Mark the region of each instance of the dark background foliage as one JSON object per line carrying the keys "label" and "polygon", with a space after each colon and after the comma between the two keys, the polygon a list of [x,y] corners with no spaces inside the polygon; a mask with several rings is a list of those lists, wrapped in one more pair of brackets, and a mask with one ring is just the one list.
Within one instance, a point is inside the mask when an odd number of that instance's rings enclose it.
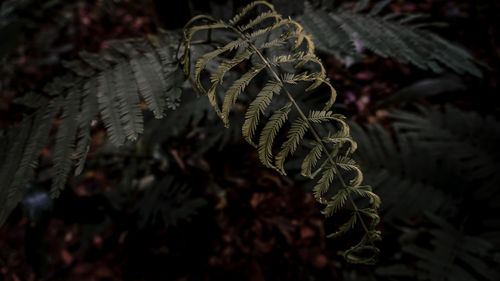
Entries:
{"label": "dark background foliage", "polygon": [[[0,229],[0,280],[416,280],[499,280],[495,271],[500,261],[500,222],[495,215],[499,207],[499,158],[497,144],[500,137],[498,94],[500,78],[500,36],[497,25],[500,4],[493,1],[394,0],[386,8],[386,12],[426,13],[425,21],[447,23],[431,27],[433,31],[470,52],[477,60],[483,73],[482,79],[472,75],[436,74],[367,51],[357,63],[347,66],[337,57],[321,54],[333,84],[339,93],[339,109],[351,120],[353,137],[359,144],[358,158],[369,182],[383,199],[379,264],[372,267],[347,264],[337,252],[356,239],[355,235],[331,240],[325,237],[339,224],[335,217],[325,221],[306,181],[280,175],[262,166],[254,150],[242,140],[237,125],[225,130],[208,105],[190,92],[184,92],[180,109],[170,112],[163,121],[147,117],[144,136],[138,143],[117,149],[106,143],[104,126],[94,125],[92,147],[83,176],[71,178],[60,198],[53,200],[48,196],[50,166],[43,160],[51,157],[51,147],[44,149],[40,166],[25,198]],[[194,15],[207,12],[218,18],[228,18],[248,1],[79,0],[75,1],[51,0],[4,1],[3,8],[15,2],[15,10],[3,9],[0,20],[0,92],[0,130],[7,129],[30,112],[30,108],[16,103],[15,99],[31,91],[43,93],[44,85],[65,71],[61,61],[75,59],[81,50],[95,52],[107,47],[106,40],[142,37],[161,29],[179,29]],[[280,13],[294,17],[304,13],[304,1],[273,1]],[[336,8],[350,1],[314,1],[310,5]],[[237,108],[232,118],[243,118]]]}

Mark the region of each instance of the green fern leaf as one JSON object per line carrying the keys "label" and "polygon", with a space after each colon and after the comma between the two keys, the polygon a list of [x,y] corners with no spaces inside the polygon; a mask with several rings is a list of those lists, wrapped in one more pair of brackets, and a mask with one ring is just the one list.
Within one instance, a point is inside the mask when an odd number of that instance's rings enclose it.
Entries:
{"label": "green fern leaf", "polygon": [[0,171],[0,199],[3,207],[0,212],[0,223],[4,222],[9,214],[19,201],[20,200],[15,201],[17,196],[8,196],[14,194],[18,194],[17,190],[12,188],[11,184],[14,179],[14,176],[22,158],[18,155],[23,155],[27,139],[29,138],[32,127],[32,119],[27,118],[21,122],[16,129],[12,129],[7,132],[7,143],[11,143],[11,147],[6,156]]}
{"label": "green fern leaf", "polygon": [[265,65],[257,65],[253,67],[239,79],[233,83],[226,93],[223,103],[222,110],[222,115],[221,117],[226,126],[228,125],[228,120],[229,112],[232,108],[236,102],[238,95],[243,92],[253,78],[259,74],[265,67]]}
{"label": "green fern leaf", "polygon": [[441,74],[446,66],[459,74],[468,73],[480,77],[482,73],[475,63],[473,58],[470,54],[433,33],[409,22],[415,18],[415,14],[398,21],[385,17],[376,16],[387,5],[388,1],[379,1],[368,14],[362,12],[368,1],[359,2],[358,8],[351,11],[347,10],[341,10],[328,13],[321,10],[306,9],[305,13],[300,19],[308,32],[310,32],[319,43],[319,50],[337,56],[349,64],[355,59],[359,59],[359,54],[364,47],[381,56],[393,58],[403,63],[411,63],[422,69],[428,69]]}
{"label": "green fern leaf", "polygon": [[272,161],[273,154],[272,151],[272,146],[278,132],[281,128],[287,119],[292,105],[293,104],[289,103],[282,108],[274,113],[269,119],[262,131],[260,137],[258,146],[258,150],[259,158],[263,164],[270,168],[274,168]]}
{"label": "green fern leaf", "polygon": [[323,146],[321,142],[313,142],[313,147],[310,152],[306,155],[302,164],[301,170],[301,174],[306,177],[313,178],[317,175],[316,174],[322,169],[319,169],[313,173],[312,170],[317,163],[320,158],[321,158],[323,150]]}
{"label": "green fern leaf", "polygon": [[64,187],[66,183],[66,180],[72,166],[72,155],[74,148],[74,144],[78,126],[77,123],[77,118],[79,102],[78,96],[80,93],[76,91],[70,91],[68,95],[67,95],[63,104],[63,112],[60,125],[57,132],[55,145],[54,146],[54,178],[50,193],[52,197],[58,197],[60,192]]}
{"label": "green fern leaf", "polygon": [[26,118],[17,126],[9,130],[3,139],[5,146],[11,148],[5,154],[0,169],[0,202],[3,206],[0,210],[0,225],[4,223],[8,215],[21,200],[26,190],[25,185],[30,181],[33,176],[33,170],[37,165],[40,152],[47,144],[49,140],[49,134],[56,116],[59,111],[60,105],[59,98],[51,100],[44,108],[38,110],[32,118]]}
{"label": "green fern leaf", "polygon": [[[201,83],[200,78],[201,73],[209,61],[226,52],[229,52],[236,49],[241,47],[247,43],[243,39],[239,39],[229,43],[224,46],[217,49],[211,52],[205,54],[198,59],[195,66],[195,75],[198,89],[204,89]],[[222,68],[221,71],[216,73],[217,75],[214,80],[222,81],[222,78],[226,71],[222,72]],[[230,61],[225,63],[227,64],[232,65],[234,62]]]}
{"label": "green fern leaf", "polygon": [[164,92],[167,86],[163,84],[163,80],[160,78],[158,73],[154,71],[153,67],[149,63],[149,59],[144,57],[141,58],[133,59],[130,62],[139,90],[139,91],[144,98],[148,106],[153,112],[156,118],[161,118],[164,114],[164,109],[165,101]]}
{"label": "green fern leaf", "polygon": [[281,85],[275,81],[268,81],[267,83],[259,93],[255,99],[250,105],[246,113],[245,117],[245,121],[242,127],[242,134],[246,141],[255,147],[258,147],[252,140],[261,116],[269,105],[274,95],[279,93],[281,89]]}
{"label": "green fern leaf", "polygon": [[415,260],[410,264],[414,264],[411,268],[408,265],[398,264],[402,270],[396,271],[385,268],[381,268],[377,270],[377,274],[384,278],[396,278],[402,275],[403,271],[406,274],[411,273],[420,279],[433,281],[442,280],[446,281],[457,280],[489,280],[491,281],[500,279],[500,273],[493,265],[494,246],[487,241],[479,237],[470,235],[456,229],[442,218],[427,212],[427,217],[435,226],[427,229],[423,234],[428,241],[428,236],[431,235],[431,241],[425,245],[419,245],[414,241],[407,241],[403,247],[403,251]]}
{"label": "green fern leaf", "polygon": [[97,108],[98,106],[97,99],[95,93],[97,90],[97,79],[89,79],[85,84],[83,90],[83,99],[80,112],[78,128],[79,128],[78,139],[75,152],[77,157],[77,162],[75,170],[75,175],[79,175],[83,170],[87,155],[90,147],[91,139],[91,124],[94,119],[97,118],[98,112]]}
{"label": "green fern leaf", "polygon": [[232,59],[228,61],[226,60],[221,63],[216,72],[211,75],[211,82],[215,84],[216,83],[222,83],[224,75],[230,70],[242,62],[249,59],[250,57],[253,53],[252,51],[247,49],[243,52],[239,54]]}
{"label": "green fern leaf", "polygon": [[113,72],[109,70],[101,73],[97,78],[98,83],[97,94],[97,98],[99,107],[104,124],[108,132],[110,140],[113,144],[119,146],[123,144],[126,138],[126,133],[125,135],[124,129],[121,125],[120,113],[118,107],[117,97],[113,83]]}
{"label": "green fern leaf", "polygon": [[290,129],[288,133],[287,140],[282,144],[281,151],[277,154],[276,159],[276,167],[280,170],[282,174],[286,174],[284,168],[284,163],[286,158],[289,154],[293,154],[299,145],[300,141],[304,138],[305,133],[309,130],[309,124],[306,119],[299,118],[293,122]]}
{"label": "green fern leaf", "polygon": [[[55,136],[54,157],[54,178],[51,194],[56,197],[64,186],[71,167],[73,158],[77,159],[76,176],[82,172],[91,141],[91,128],[99,112],[111,141],[115,145],[121,145],[126,139],[135,140],[143,130],[140,94],[144,96],[147,106],[159,117],[164,115],[165,107],[176,109],[180,95],[180,85],[184,80],[174,56],[175,52],[175,42],[166,42],[167,38],[178,38],[168,31],[164,38],[153,37],[148,40],[142,39],[133,39],[110,42],[110,47],[100,55],[84,52],[80,53],[80,60],[63,63],[72,72],[55,79],[43,89],[52,97],[48,101],[29,94],[17,102],[36,102],[43,106],[36,111],[32,117],[27,117],[19,126],[15,126],[0,142],[8,144],[9,150],[2,153],[0,178],[2,182],[0,189],[1,203],[5,203],[0,211],[0,222],[3,222],[12,209],[19,203],[25,191],[25,186],[31,179],[41,151],[50,140],[49,135],[53,122],[63,106],[63,114]],[[13,138],[17,140],[14,146]],[[7,168],[7,161],[11,162]]]}
{"label": "green fern leaf", "polygon": [[137,140],[138,136],[143,133],[143,119],[139,97],[137,94],[137,88],[133,80],[134,77],[131,70],[127,64],[118,64],[113,71],[114,75],[116,91],[118,96],[120,117],[127,139],[134,141]]}
{"label": "green fern leaf", "polygon": [[[349,196],[349,190],[345,189],[342,189],[337,192],[328,202],[322,213],[328,216],[330,216],[338,211],[343,208],[348,200]],[[351,228],[352,230],[352,225]]]}
{"label": "green fern leaf", "polygon": [[[335,166],[331,165],[331,166],[326,168],[323,172],[323,173],[316,186],[314,186],[313,190],[314,198],[321,203],[326,203],[327,201],[323,197],[324,194],[329,190],[330,186],[334,179],[336,174],[335,171]],[[328,214],[331,215],[331,213]]]}
{"label": "green fern leaf", "polygon": [[[244,138],[252,145],[260,121],[264,123],[257,146],[259,159],[264,165],[284,174],[286,158],[295,152],[302,143],[308,131],[314,138],[313,148],[304,159],[302,166],[302,174],[312,177],[325,168],[323,175],[315,190],[315,198],[322,203],[330,201],[321,197],[329,191],[335,193],[343,188],[351,201],[358,197],[369,197],[367,209],[375,210],[366,216],[357,209],[357,215],[366,217],[373,222],[367,232],[372,233],[378,218],[371,215],[377,212],[379,198],[374,194],[367,191],[347,192],[359,187],[363,179],[361,172],[348,156],[356,149],[356,143],[350,138],[348,127],[342,117],[329,111],[335,101],[336,93],[327,78],[326,71],[319,58],[314,55],[314,44],[310,35],[306,33],[301,25],[292,19],[284,19],[276,13],[273,6],[261,0],[250,4],[239,14],[227,23],[216,20],[209,16],[199,16],[189,22],[184,29],[184,54],[181,60],[186,74],[195,89],[207,96],[216,113],[228,127],[230,112],[241,94],[247,90],[250,83],[265,69],[270,78],[255,98],[250,96],[250,102],[242,129]],[[200,56],[195,63],[194,73],[190,74],[191,64],[191,42],[195,33],[207,33],[214,29],[225,29],[238,38],[220,40],[221,47]],[[329,98],[322,110],[311,110],[308,118],[287,87],[306,83],[305,91],[311,91],[323,85],[328,90]],[[262,117],[268,107],[272,106],[273,96],[283,91],[290,102],[276,111],[264,122]],[[225,74],[237,65],[246,65],[250,67],[226,90],[223,86]],[[275,158],[273,152],[273,147],[279,131],[285,127],[289,127],[289,131]],[[204,71],[209,63],[219,64],[214,73],[210,75],[208,91],[201,82]],[[326,138],[319,135],[318,127],[334,125],[339,128],[335,134],[329,133]],[[371,246],[377,237],[367,234],[365,240],[351,249],[349,253],[366,246]],[[290,126],[285,125],[289,113],[298,114]],[[253,17],[247,15],[256,8],[264,8],[263,12]],[[221,109],[219,106],[218,93],[224,93]],[[334,177],[341,187],[332,188]],[[341,149],[345,143],[350,143],[349,149]],[[319,163],[319,167],[313,174],[311,170]],[[210,23],[197,25],[198,21],[206,21]],[[373,258],[369,257],[366,262],[373,263]],[[346,156],[336,157],[340,151]],[[333,147],[332,152],[326,147]]]}

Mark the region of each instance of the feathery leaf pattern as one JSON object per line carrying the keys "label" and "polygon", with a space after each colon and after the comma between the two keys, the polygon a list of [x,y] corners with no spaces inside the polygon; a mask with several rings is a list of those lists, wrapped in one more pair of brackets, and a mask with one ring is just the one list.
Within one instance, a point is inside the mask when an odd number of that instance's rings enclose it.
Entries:
{"label": "feathery leaf pattern", "polygon": [[466,51],[417,24],[411,22],[420,15],[389,14],[385,16],[378,15],[391,0],[381,0],[375,4],[371,10],[365,11],[369,1],[360,1],[353,10],[337,10],[328,12],[318,9],[307,8],[299,20],[318,43],[318,49],[322,52],[336,56],[349,63],[360,58],[362,49],[367,49],[383,57],[393,58],[403,63],[410,63],[422,69],[439,73],[443,72],[448,68],[459,74],[468,73],[481,78],[482,73],[475,62],[473,57]]}
{"label": "feathery leaf pattern", "polygon": [[[323,212],[327,217],[341,209],[351,209],[352,216],[340,230],[342,233],[361,225],[365,233],[360,242],[344,252],[344,256],[349,262],[373,264],[379,251],[373,243],[380,238],[380,232],[375,230],[378,219],[377,211],[381,200],[366,186],[360,186],[363,178],[361,171],[349,156],[357,147],[349,134],[349,130],[343,116],[329,111],[336,98],[336,93],[329,81],[321,61],[314,53],[314,44],[311,37],[298,22],[291,19],[284,19],[277,13],[272,5],[264,1],[255,1],[247,6],[227,23],[204,15],[193,18],[184,28],[184,53],[181,58],[184,70],[194,88],[206,95],[214,109],[225,125],[229,126],[229,113],[239,98],[248,89],[249,85],[266,71],[270,74],[256,97],[252,99],[246,113],[242,131],[245,140],[257,148],[259,158],[264,165],[285,174],[286,159],[305,143],[313,141],[313,147],[302,162],[302,174],[313,179],[321,169],[323,173],[314,192],[317,200],[327,206]],[[193,39],[216,29],[223,29],[236,35],[234,40],[222,43],[212,51],[202,55],[194,62],[195,68],[191,74],[191,44]],[[320,110],[312,110],[306,115],[287,87],[293,87],[299,84],[307,84],[306,91],[311,91],[320,87],[325,88],[329,94],[328,100]],[[238,65],[248,65],[247,70],[227,88],[223,88],[225,74]],[[273,103],[273,97],[279,94],[285,94],[289,102],[266,118],[266,111]],[[273,153],[278,134],[285,127],[289,128],[286,139],[282,144],[277,155]],[[334,123],[338,130],[321,138],[318,127]],[[214,63],[219,65],[207,80],[204,76],[204,71],[208,65]],[[253,142],[259,128],[259,124],[263,124],[257,143]],[[276,48],[287,50],[287,54],[270,51]],[[315,172],[311,171],[318,163],[320,167]],[[291,117],[291,127],[285,122]],[[358,207],[359,201],[363,201],[363,207]],[[252,18],[253,12],[261,12]],[[287,71],[291,64],[293,72]],[[278,37],[267,36],[276,33]],[[367,251],[374,255],[366,255]],[[223,97],[218,96],[223,92]]]}
{"label": "feathery leaf pattern", "polygon": [[80,52],[80,60],[63,63],[72,72],[51,82],[45,89],[52,98],[48,101],[41,99],[36,100],[32,94],[23,100],[33,100],[42,104],[31,117],[27,117],[19,124],[12,127],[6,135],[0,137],[0,143],[5,143],[11,147],[8,152],[2,152],[0,179],[0,202],[4,207],[0,209],[0,224],[2,224],[13,209],[21,200],[27,185],[33,177],[35,168],[42,150],[51,141],[49,134],[62,109],[61,120],[56,132],[53,153],[53,184],[51,190],[52,197],[57,197],[64,188],[74,160],[77,159],[75,175],[79,175],[83,170],[87,154],[90,149],[92,123],[101,117],[111,142],[118,146],[128,140],[135,141],[143,131],[143,119],[140,94],[144,99],[147,106],[157,118],[164,117],[167,107],[171,109],[177,107],[181,83],[184,82],[179,63],[175,60],[175,45],[179,38],[172,33],[167,32],[161,36],[144,39],[132,39],[109,42],[110,47],[99,54]]}

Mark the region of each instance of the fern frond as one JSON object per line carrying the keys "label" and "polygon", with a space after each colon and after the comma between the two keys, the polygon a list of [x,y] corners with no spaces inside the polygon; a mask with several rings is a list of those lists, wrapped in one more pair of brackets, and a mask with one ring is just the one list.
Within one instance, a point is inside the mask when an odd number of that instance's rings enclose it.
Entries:
{"label": "fern frond", "polygon": [[115,77],[116,91],[118,96],[120,117],[127,139],[134,141],[138,138],[139,135],[143,133],[143,119],[139,97],[137,94],[137,89],[133,81],[133,75],[131,69],[126,64],[119,64],[114,71]]}
{"label": "fern frond", "polygon": [[439,73],[443,72],[446,67],[460,74],[467,73],[480,77],[482,73],[475,63],[473,58],[469,53],[431,32],[410,23],[412,16],[399,21],[377,15],[389,1],[379,1],[370,12],[364,14],[363,9],[345,10],[329,12],[307,8],[300,21],[319,43],[319,50],[337,56],[346,61],[352,62],[352,58],[357,58],[362,48],[366,48],[383,57],[393,58],[403,63],[410,63],[422,69],[427,69]]}
{"label": "fern frond", "polygon": [[75,175],[79,175],[83,170],[87,155],[90,147],[91,137],[91,124],[93,120],[97,118],[98,112],[97,108],[98,106],[97,99],[94,94],[97,90],[97,79],[91,79],[84,84],[83,91],[83,98],[78,122],[78,126],[79,130],[75,152],[77,157],[77,161],[75,171]]}
{"label": "fern frond", "polygon": [[16,206],[21,201],[26,189],[25,185],[30,181],[33,176],[33,170],[37,165],[40,152],[49,142],[49,134],[55,119],[60,110],[60,98],[55,98],[35,113],[34,116],[26,118],[18,125],[8,130],[6,136],[3,137],[5,148],[10,148],[4,155],[0,171],[0,201],[2,208],[0,208],[0,225],[4,223],[8,215]]}
{"label": "fern frond", "polygon": [[246,141],[255,147],[258,147],[252,140],[259,121],[261,115],[264,114],[265,109],[269,106],[274,95],[279,93],[281,89],[281,85],[275,81],[268,81],[268,82],[259,93],[255,99],[249,106],[245,116],[245,121],[242,127],[242,134]]}
{"label": "fern frond", "polygon": [[261,5],[268,8],[272,11],[274,12],[275,11],[274,6],[266,1],[254,1],[246,6],[236,15],[228,22],[232,25],[235,25],[241,21],[243,17],[244,17],[253,9],[254,9],[260,5]]}
{"label": "fern frond", "polygon": [[[208,63],[213,59],[222,54],[226,52],[229,52],[239,48],[247,43],[242,39],[238,39],[230,42],[224,46],[217,49],[211,52],[205,54],[198,59],[195,65],[195,75],[198,89],[202,91],[203,87],[200,80],[201,76],[200,75],[203,70]],[[228,69],[222,73],[223,68],[214,79],[221,81],[223,76]],[[225,64],[234,64],[230,61]]]}
{"label": "fern frond", "polygon": [[331,136],[329,136],[323,139],[327,143],[333,143],[339,145],[337,146],[341,146],[345,143],[349,143],[349,149],[348,153],[353,153],[357,148],[357,144],[349,135],[345,134],[345,132],[340,131]]}
{"label": "fern frond", "polygon": [[312,174],[312,170],[322,155],[323,149],[324,146],[319,142],[313,142],[313,147],[310,152],[306,155],[302,164],[301,170],[301,174],[306,177],[312,178],[316,177],[314,176],[322,169],[319,169],[313,173]]}
{"label": "fern frond", "polygon": [[[487,118],[481,118],[476,112],[466,112],[458,109],[452,106],[447,106],[443,112],[435,108],[426,109],[420,106],[419,109],[422,115],[400,111],[396,111],[388,115],[395,121],[393,127],[398,133],[423,147],[433,148],[434,153],[439,156],[446,155],[460,165],[460,170],[470,173],[471,179],[480,180],[487,180],[496,174],[495,170],[490,168],[497,166],[500,160],[500,154],[496,152],[495,145],[500,139],[500,123],[491,117]],[[489,134],[483,134],[486,130]]]}
{"label": "fern frond", "polygon": [[[323,211],[324,214],[326,214],[330,215],[335,213],[344,207],[347,202],[349,198],[349,191],[346,189],[341,189],[329,200]],[[315,196],[320,196],[319,198],[321,198],[321,193],[323,190],[323,193],[327,191],[325,190],[318,189],[317,191],[318,195],[315,194]],[[350,228],[348,229],[352,229],[354,226],[349,223],[348,224]],[[348,230],[347,227],[346,230]]]}
{"label": "fern frond", "polygon": [[[314,55],[314,44],[310,35],[306,33],[301,25],[292,19],[284,19],[274,10],[273,6],[261,0],[250,4],[231,20],[227,24],[207,16],[200,16],[195,20],[189,22],[184,29],[184,54],[182,58],[185,72],[195,89],[207,96],[214,109],[227,127],[230,113],[241,94],[246,91],[249,85],[264,69],[270,77],[264,77],[265,85],[251,101],[246,112],[242,132],[246,141],[257,147],[259,159],[264,165],[284,174],[286,159],[291,155],[304,143],[307,135],[312,135],[314,141],[312,148],[302,162],[302,174],[312,178],[323,169],[323,175],[315,188],[315,198],[324,205],[332,202],[328,210],[338,211],[339,207],[347,201],[354,207],[357,218],[349,229],[357,222],[365,226],[365,220],[371,221],[370,227],[364,227],[365,237],[362,241],[348,251],[345,257],[349,259],[355,250],[373,247],[373,242],[380,238],[373,231],[378,219],[375,214],[380,202],[379,198],[370,190],[360,186],[363,179],[361,171],[349,156],[356,148],[356,144],[350,137],[348,127],[342,116],[329,111],[336,99],[336,92],[329,82],[325,69],[320,59]],[[196,60],[194,73],[190,73],[191,65],[191,48],[192,34],[202,31],[207,32],[216,28],[225,30],[234,34],[237,38],[224,41],[214,50],[202,55]],[[328,99],[322,110],[311,110],[307,117],[287,87],[299,85],[305,85],[305,91],[311,91],[324,85],[328,93]],[[249,66],[245,72],[231,84],[227,90],[223,87],[225,74],[237,65],[245,65]],[[289,102],[284,106],[278,103],[275,107],[280,107],[267,120],[263,121],[266,109],[273,105],[273,95],[284,92]],[[289,116],[291,116],[291,126],[286,125],[289,129],[286,138],[276,156],[272,152],[279,131],[284,128]],[[220,64],[210,76],[210,83],[207,90],[202,82],[203,74],[209,63]],[[319,129],[332,124],[338,129],[325,137],[318,134]],[[260,123],[264,123],[257,146],[252,140]],[[355,207],[357,198],[368,198],[365,208]],[[251,17],[248,13],[258,7],[265,9],[255,17]],[[195,25],[197,20],[206,19],[210,24]],[[222,106],[219,106],[219,93],[223,93]],[[362,259],[354,256],[352,261],[363,263]],[[365,262],[372,263],[375,258],[369,257]],[[344,143],[350,143],[348,150],[343,148]],[[318,163],[319,167],[315,172],[311,171]],[[322,198],[328,194],[332,198]],[[343,156],[337,156],[341,151]],[[332,215],[330,211],[324,214]],[[363,212],[359,210],[373,210]]]}
{"label": "fern frond", "polygon": [[314,110],[309,112],[308,120],[314,123],[319,123],[324,122],[330,120],[336,120],[339,122],[343,122],[342,127],[343,128],[347,128],[347,125],[342,120],[338,120],[343,117],[336,115],[331,111],[322,111]]}
{"label": "fern frond", "polygon": [[[326,199],[323,198],[323,195],[326,194],[330,187],[336,175],[336,167],[332,165],[331,165],[325,169],[321,177],[318,181],[316,186],[314,186],[313,191],[314,196],[318,202],[325,204],[328,204]],[[327,213],[328,215],[332,215],[332,213]]]}
{"label": "fern frond", "polygon": [[[174,75],[177,70],[174,61],[174,48],[172,42],[164,42],[159,37],[151,37],[150,41],[134,39],[110,42],[110,50],[104,56],[111,58],[110,62],[105,62],[97,55],[83,52],[81,56],[82,60],[94,70],[95,74],[90,77],[87,81],[97,78],[97,88],[99,109],[112,142],[118,146],[126,140],[136,140],[143,130],[143,119],[140,107],[140,99],[137,93],[141,94],[150,110],[154,113],[156,119],[164,116],[166,107],[175,108],[175,104],[178,94],[178,85],[181,79],[178,75]],[[166,33],[165,38],[171,38],[172,34]],[[117,54],[110,54],[113,50]]]}
{"label": "fern frond", "polygon": [[[462,178],[459,191],[463,193],[467,188],[466,182],[482,182],[481,186],[476,189],[475,195],[494,202],[500,195],[496,187],[500,184],[500,179],[497,168],[500,162],[500,155],[496,146],[500,139],[500,122],[491,116],[483,117],[474,112],[468,112],[460,110],[452,106],[446,106],[444,112],[432,107],[427,109],[420,107],[421,115],[399,111],[393,112],[389,116],[395,120],[394,125],[395,131],[417,145],[419,149],[429,148],[432,152],[431,156],[439,161],[446,160],[459,176],[455,179]],[[486,198],[483,197],[488,194]]]}
{"label": "fern frond", "polygon": [[282,16],[273,11],[267,11],[250,20],[250,22],[244,25],[238,27],[239,30],[243,32],[252,28],[261,23],[267,19],[273,19],[276,21],[273,23],[278,23],[280,19],[281,21]]}
{"label": "fern frond", "polygon": [[19,201],[15,202],[11,194],[21,193],[24,191],[11,187],[11,183],[15,180],[16,171],[19,166],[27,168],[26,164],[20,166],[22,159],[18,156],[24,154],[26,143],[30,135],[30,132],[32,128],[32,120],[27,118],[21,122],[16,129],[12,129],[7,132],[5,143],[11,143],[10,150],[5,155],[5,159],[0,171],[0,192],[1,196],[0,199],[3,207],[0,213],[0,222],[3,223],[6,219],[8,215],[17,204]]}
{"label": "fern frond", "polygon": [[[154,114],[156,118],[160,118],[164,116],[165,98],[165,93],[167,89],[164,76],[169,75],[164,70],[161,63],[164,62],[168,48],[163,48],[163,54],[156,56],[157,48],[149,46],[142,46],[143,44],[134,44],[127,42],[112,42],[111,47],[126,57],[130,57],[129,61],[121,61],[116,67],[116,69],[126,71],[129,76],[130,68],[134,79],[128,80],[128,87],[133,91],[139,91],[144,98],[148,107]],[[133,127],[138,125],[128,125]],[[135,133],[131,133],[132,138]]]}
{"label": "fern frond", "polygon": [[114,144],[118,146],[122,145],[126,139],[126,135],[122,126],[121,123],[118,98],[116,95],[116,90],[113,84],[113,71],[105,71],[100,74],[97,79],[98,83],[97,94],[97,98],[99,107],[104,124],[108,132],[110,141]]}
{"label": "fern frond", "polygon": [[223,103],[221,115],[222,120],[227,127],[228,125],[228,118],[229,112],[232,108],[236,102],[238,95],[242,93],[254,77],[258,75],[266,67],[263,63],[252,67],[249,71],[244,74],[237,80],[233,83],[226,93]]}
{"label": "fern frond", "polygon": [[221,63],[216,72],[211,75],[210,79],[212,83],[222,83],[224,75],[230,70],[242,62],[249,59],[250,57],[253,53],[251,50],[245,50],[245,51],[239,54],[232,59],[228,61],[226,60]]}
{"label": "fern frond", "polygon": [[[433,108],[420,108],[421,114],[399,111],[390,112],[389,116],[393,121],[391,135],[380,126],[370,125],[363,130],[356,124],[350,124],[353,135],[358,141],[359,151],[357,158],[362,165],[367,181],[373,183],[376,191],[385,202],[381,212],[386,219],[410,219],[420,215],[424,209],[446,217],[456,213],[456,203],[471,193],[492,202],[499,197],[496,187],[500,181],[496,171],[500,161],[500,156],[497,152],[496,145],[500,140],[500,123],[491,117],[483,118],[473,112],[465,112],[452,107],[447,107],[444,111]],[[404,202],[400,201],[401,196],[407,198]],[[480,194],[488,194],[486,199]],[[474,185],[474,191],[469,189]]]}
{"label": "fern frond", "polygon": [[284,168],[284,163],[289,154],[293,154],[296,150],[299,145],[300,141],[303,139],[305,134],[309,129],[309,125],[306,120],[299,117],[299,118],[294,121],[291,126],[288,133],[287,140],[282,144],[281,151],[277,154],[276,159],[276,167],[280,170],[282,174],[286,174]]}
{"label": "fern frond", "polygon": [[[431,234],[432,240],[426,245],[419,245],[418,240],[412,241],[407,240],[406,245],[403,245],[403,251],[415,260],[411,269],[408,265],[398,264],[406,274],[411,274],[421,280],[429,280],[433,281],[442,280],[446,281],[457,280],[489,280],[491,281],[500,279],[500,273],[493,264],[494,246],[489,242],[479,237],[464,233],[451,225],[444,219],[430,213],[426,213],[427,217],[434,226],[422,236]],[[388,268],[380,268],[377,272],[379,276],[385,277],[396,278],[401,275],[401,271],[395,271]]]}
{"label": "fern frond", "polygon": [[275,138],[278,132],[281,128],[287,119],[292,105],[293,104],[289,103],[282,108],[274,113],[269,119],[262,131],[260,137],[258,146],[258,150],[259,158],[263,164],[270,168],[276,168],[273,164],[271,159],[273,155],[272,152],[272,146]]}
{"label": "fern frond", "polygon": [[[82,91],[84,94],[84,102],[82,106],[81,121],[77,149],[79,161],[76,172],[79,173],[84,162],[87,148],[90,141],[90,121],[96,117],[93,109],[96,93],[99,111],[112,143],[119,146],[127,140],[136,140],[143,131],[143,118],[141,108],[141,100],[139,94],[143,97],[147,106],[154,114],[157,119],[164,116],[167,107],[175,109],[179,95],[179,87],[184,78],[178,75],[179,68],[174,58],[175,48],[175,42],[169,42],[177,37],[168,31],[163,37],[150,37],[149,40],[133,39],[109,42],[110,48],[102,56],[107,58],[108,62],[102,60],[101,56],[84,52],[80,55],[82,59],[95,72],[83,81]],[[82,73],[77,68],[74,73]]]}
{"label": "fern frond", "polygon": [[66,97],[63,104],[63,112],[60,125],[57,132],[55,145],[54,146],[54,155],[53,159],[54,165],[54,178],[50,193],[52,197],[58,197],[60,192],[66,184],[66,180],[72,166],[72,155],[74,148],[75,139],[78,127],[77,122],[77,118],[79,103],[78,95],[81,93],[75,91],[71,91]]}
{"label": "fern frond", "polygon": [[148,106],[153,112],[156,118],[161,118],[164,114],[165,99],[164,94],[165,88],[166,86],[161,78],[159,73],[157,73],[149,63],[150,59],[144,57],[139,59],[132,59],[130,62],[139,90],[141,94],[144,98]]}
{"label": "fern frond", "polygon": [[[19,145],[15,146],[9,137],[9,152],[3,156],[12,163],[8,168],[2,158],[2,165],[0,195],[8,201],[0,211],[0,222],[3,222],[12,209],[19,203],[25,190],[25,186],[33,176],[33,169],[42,150],[49,142],[49,132],[62,106],[63,110],[60,124],[56,133],[53,155],[54,171],[54,178],[51,194],[56,197],[64,187],[71,168],[73,158],[77,158],[77,167],[75,171],[77,175],[82,172],[91,140],[91,123],[96,120],[99,112],[112,144],[120,145],[127,140],[136,140],[143,130],[140,93],[143,96],[149,109],[153,111],[156,117],[162,117],[165,113],[166,107],[175,109],[178,103],[180,87],[184,80],[175,57],[175,42],[152,36],[149,40],[141,39],[122,40],[109,43],[110,47],[101,54],[82,52],[79,60],[64,63],[73,72],[55,79],[43,89],[52,97],[50,101],[38,100],[43,103],[48,102],[47,106],[38,108],[32,117],[28,117],[17,127],[11,129],[8,136],[16,136]],[[8,159],[18,154],[18,159],[12,162]],[[177,37],[168,32],[165,37]],[[25,99],[34,99],[32,95]]]}
{"label": "fern frond", "polygon": [[[245,36],[249,39],[253,40],[261,36],[266,35],[273,31],[279,30],[280,28],[287,27],[293,25],[298,29],[294,31],[290,30],[290,32],[286,33],[282,33],[282,37],[284,38],[292,36],[295,34],[298,42],[302,42],[307,37],[301,36],[304,34],[300,33],[302,27],[296,22],[290,19],[282,19],[276,23],[266,28],[258,29],[253,31],[249,33],[245,33]],[[314,49],[312,41],[308,41],[308,48],[309,52]]]}

